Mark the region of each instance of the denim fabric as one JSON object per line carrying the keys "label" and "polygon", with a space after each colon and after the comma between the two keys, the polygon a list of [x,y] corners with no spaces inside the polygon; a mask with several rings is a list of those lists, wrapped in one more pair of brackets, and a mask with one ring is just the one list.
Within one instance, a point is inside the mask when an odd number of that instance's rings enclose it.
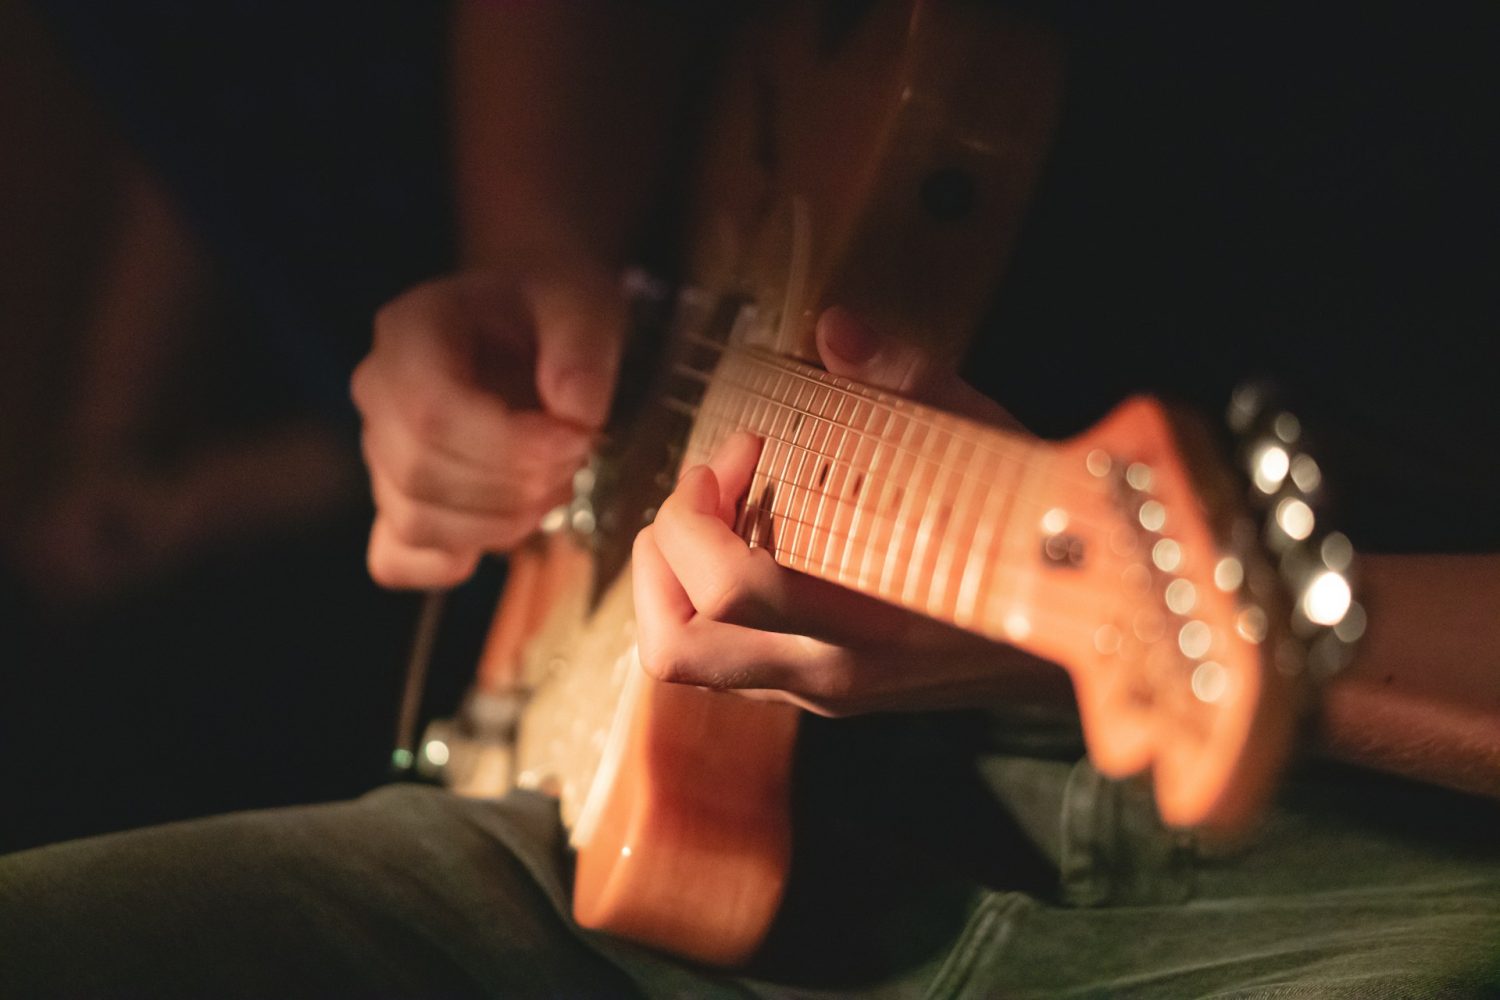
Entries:
{"label": "denim fabric", "polygon": [[[1052,900],[1003,890],[987,894],[928,994],[941,997],[1044,996],[1093,997],[1406,997],[1500,995],[1500,812],[1493,805],[1338,767],[1313,766],[1292,777],[1277,806],[1251,840],[1234,848],[1213,848],[1159,826],[1143,784],[1108,781],[1083,762],[1072,766],[1051,763],[1059,791],[1055,851],[1059,861],[1059,888]],[[999,760],[987,764],[998,775],[1040,766],[1034,761]]]}
{"label": "denim fabric", "polygon": [[[396,785],[351,803],[240,814],[42,848],[0,860],[0,995],[294,996],[298,995],[771,997],[1218,996],[1486,996],[1500,989],[1500,822],[1492,805],[1333,768],[1298,775],[1253,845],[1214,852],[1157,826],[1142,787],[1103,780],[1085,764],[997,755],[979,766],[1013,826],[1053,829],[1026,864],[1046,874],[1029,890],[962,882],[957,857],[946,869],[901,834],[859,825],[873,805],[858,788],[831,793],[815,781],[840,771],[808,769],[803,795],[821,794],[830,813],[802,817],[803,852],[785,912],[762,959],[740,976],[710,972],[577,929],[568,919],[565,840],[549,800],[520,793],[498,804],[458,800],[434,789]],[[898,741],[883,749],[908,760],[910,772],[868,779],[867,789],[917,776],[929,762]],[[819,852],[843,856],[842,871],[807,871]],[[908,853],[901,869],[881,861],[885,849]],[[910,829],[943,813],[929,801]],[[807,886],[854,898],[851,907]]]}

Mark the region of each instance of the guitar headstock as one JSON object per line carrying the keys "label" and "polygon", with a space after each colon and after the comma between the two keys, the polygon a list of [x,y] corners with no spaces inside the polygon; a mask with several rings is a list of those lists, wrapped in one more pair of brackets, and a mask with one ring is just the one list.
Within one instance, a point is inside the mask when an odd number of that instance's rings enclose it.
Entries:
{"label": "guitar headstock", "polygon": [[[1101,613],[1087,644],[1076,650],[1070,663],[1092,760],[1104,773],[1120,777],[1151,768],[1159,810],[1167,823],[1229,833],[1244,829],[1264,804],[1290,748],[1307,659],[1305,646],[1290,628],[1299,614],[1262,540],[1281,530],[1274,513],[1266,531],[1247,513],[1244,491],[1201,426],[1146,398],[1124,403],[1096,427],[1061,447],[1058,458],[1093,497],[1090,505],[1095,526],[1088,571]],[[1294,497],[1278,509],[1300,515],[1306,501]]]}

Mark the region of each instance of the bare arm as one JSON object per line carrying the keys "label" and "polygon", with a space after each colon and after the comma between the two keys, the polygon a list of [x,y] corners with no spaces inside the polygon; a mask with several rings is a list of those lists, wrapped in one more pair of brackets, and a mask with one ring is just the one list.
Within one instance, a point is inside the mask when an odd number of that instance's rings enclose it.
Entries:
{"label": "bare arm", "polygon": [[[457,8],[455,42],[456,161],[464,258],[469,265],[516,269],[616,268],[643,222],[664,168],[661,152],[670,137],[685,67],[701,38],[664,16],[606,4],[489,4],[469,1]],[[1382,557],[1367,558],[1363,576],[1371,623],[1357,662],[1325,688],[1317,715],[1317,742],[1338,758],[1448,786],[1500,796],[1500,557]]]}
{"label": "bare arm", "polygon": [[545,511],[569,495],[571,481],[608,409],[620,353],[625,311],[617,274],[651,215],[653,196],[665,178],[673,131],[679,123],[694,33],[662,13],[605,3],[487,3],[465,0],[455,10],[453,42],[454,156],[462,262],[469,272],[416,286],[377,313],[372,351],[355,372],[351,389],[364,420],[363,446],[377,512],[368,553],[374,579],[396,587],[446,587],[467,578],[483,552],[505,551],[534,529]]}
{"label": "bare arm", "polygon": [[504,267],[567,266],[581,260],[617,269],[647,219],[650,205],[663,179],[667,151],[683,105],[682,90],[695,45],[705,44],[688,17],[664,13],[647,5],[596,3],[487,3],[468,0],[456,5],[453,42],[455,162],[462,258],[468,266]]}
{"label": "bare arm", "polygon": [[[636,544],[636,606],[644,665],[661,680],[753,689],[756,697],[778,697],[828,715],[894,708],[979,707],[1024,701],[1054,701],[1067,690],[1043,682],[1066,680],[1063,672],[1005,655],[1000,646],[986,642],[906,643],[922,634],[919,627],[890,628],[891,609],[875,604],[855,610],[844,595],[820,592],[821,585],[742,560],[743,610],[714,611],[716,596],[735,589],[725,584],[734,558],[713,559],[712,552],[743,552],[743,543],[710,515],[720,488],[734,494],[747,484],[756,454],[717,454],[707,482],[685,480]],[[1322,688],[1314,720],[1316,748],[1346,761],[1460,790],[1500,797],[1500,556],[1367,556],[1362,565],[1362,596],[1371,621],[1356,661]],[[850,378],[901,389],[879,365],[846,363],[829,350],[834,310],[820,325],[820,350],[829,368]],[[787,642],[784,635],[754,648],[755,628],[797,633],[787,623],[801,621],[807,634],[840,635],[839,623],[855,623],[838,645]],[[920,661],[934,666],[922,671],[885,669],[881,661],[887,655],[903,665]],[[962,386],[951,385],[933,396],[953,404]],[[716,645],[706,641],[715,630],[727,638]],[[719,630],[718,619],[739,630]],[[895,356],[892,371],[906,369]]]}
{"label": "bare arm", "polygon": [[1330,754],[1350,762],[1470,792],[1500,797],[1500,555],[1370,556],[1362,564],[1362,581],[1370,622],[1355,662],[1326,686],[1316,718],[1318,743]]}

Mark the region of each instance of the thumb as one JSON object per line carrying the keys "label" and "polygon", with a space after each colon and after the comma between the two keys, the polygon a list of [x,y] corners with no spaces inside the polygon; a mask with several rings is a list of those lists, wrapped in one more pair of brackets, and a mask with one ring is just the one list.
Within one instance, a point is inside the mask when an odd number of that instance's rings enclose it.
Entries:
{"label": "thumb", "polygon": [[560,419],[594,431],[603,427],[609,409],[618,372],[625,327],[626,310],[622,292],[613,281],[602,277],[581,281],[551,282],[532,286],[528,291],[536,329],[536,389],[545,411]]}
{"label": "thumb", "polygon": [[841,307],[833,307],[824,311],[817,322],[816,337],[820,356],[829,372],[909,397],[921,396],[932,376],[932,362],[925,353],[913,345],[893,338],[880,336],[852,312]]}
{"label": "thumb", "polygon": [[926,403],[955,414],[1004,427],[1019,429],[1019,425],[1007,411],[964,381],[952,369],[935,364],[930,354],[910,343],[878,334],[853,313],[841,307],[831,307],[820,316],[816,328],[817,345],[824,365],[832,373]]}
{"label": "thumb", "polygon": [[737,431],[716,449],[709,459],[707,467],[713,473],[717,486],[715,514],[732,528],[735,522],[737,505],[746,495],[752,482],[762,447],[762,440],[746,431]]}

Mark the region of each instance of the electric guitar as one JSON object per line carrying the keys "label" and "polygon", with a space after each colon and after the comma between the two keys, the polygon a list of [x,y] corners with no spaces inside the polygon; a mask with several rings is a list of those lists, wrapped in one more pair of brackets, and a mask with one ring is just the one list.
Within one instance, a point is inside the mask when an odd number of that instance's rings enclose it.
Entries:
{"label": "electric guitar", "polygon": [[[810,322],[825,304],[848,305],[881,330],[919,339],[938,356],[955,357],[1001,272],[1055,122],[1062,69],[1057,46],[1042,28],[983,4],[891,2],[848,15],[849,4],[791,5],[777,26],[755,29],[733,59],[701,176],[686,275],[657,374],[625,435],[578,478],[579,499],[549,519],[550,532],[513,556],[509,580],[464,717],[428,733],[427,746],[442,745],[447,781],[464,794],[501,795],[513,784],[557,794],[577,855],[574,909],[579,922],[711,964],[736,965],[755,951],[777,910],[790,858],[789,782],[797,709],[649,679],[634,649],[628,547],[685,464],[698,464],[731,432],[747,428],[765,441],[737,526],[748,544],[765,547],[780,564],[1041,656],[1071,674],[1091,759],[1107,775],[1150,773],[1167,823],[1230,832],[1244,828],[1265,800],[1290,743],[1308,648],[1323,651],[1345,612],[1302,600],[1314,577],[1341,569],[1304,554],[1312,513],[1277,458],[1297,460],[1295,440],[1275,437],[1275,414],[1238,399],[1252,463],[1274,513],[1263,530],[1243,514],[1244,490],[1201,425],[1147,398],[1129,400],[1080,438],[1056,443],[984,425],[829,374],[808,361]],[[1295,601],[1261,552],[1269,539],[1303,591]]]}

